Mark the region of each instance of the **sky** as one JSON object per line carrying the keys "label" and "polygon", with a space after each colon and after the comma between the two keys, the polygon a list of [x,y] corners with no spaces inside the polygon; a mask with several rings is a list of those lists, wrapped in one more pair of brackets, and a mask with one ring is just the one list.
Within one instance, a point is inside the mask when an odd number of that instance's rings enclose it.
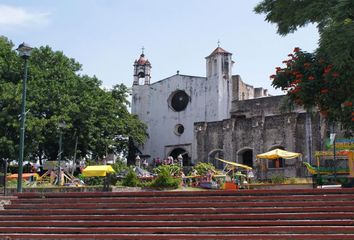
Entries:
{"label": "sky", "polygon": [[232,57],[235,62],[232,72],[241,76],[243,81],[253,86],[267,88],[272,95],[278,95],[283,93],[273,88],[269,76],[275,72],[275,67],[282,66],[282,62],[295,47],[299,47],[303,50],[310,52],[314,51],[317,47],[319,36],[315,26],[309,25],[292,34],[283,37],[276,34],[276,26],[265,21],[265,16],[254,13],[253,9],[261,0],[125,0],[0,0],[0,35],[5,36],[17,46],[23,42],[28,43],[31,47],[49,46],[55,51],[61,51],[68,57],[73,58],[82,65],[82,74],[96,77],[102,81],[102,86],[108,89],[117,84],[124,84],[131,88],[133,81],[133,62],[140,57],[143,46],[145,55],[152,64],[151,83],[158,81],[176,74],[177,70],[183,75],[206,76],[205,58],[217,47],[219,41],[222,48],[232,53]]}

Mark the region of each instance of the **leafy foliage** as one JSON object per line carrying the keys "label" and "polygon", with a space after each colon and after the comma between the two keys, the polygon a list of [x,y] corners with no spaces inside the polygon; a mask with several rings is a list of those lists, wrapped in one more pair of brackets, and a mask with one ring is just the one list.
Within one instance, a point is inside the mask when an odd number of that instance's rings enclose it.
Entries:
{"label": "leafy foliage", "polygon": [[81,180],[87,185],[90,186],[96,186],[103,185],[104,179],[103,177],[85,177],[81,174],[77,177]]}
{"label": "leafy foliage", "polygon": [[289,54],[289,59],[282,62],[286,64],[285,68],[276,67],[276,74],[271,76],[273,86],[286,91],[291,102],[309,109],[314,107],[318,107],[322,115],[332,122],[339,119],[346,128],[353,131],[353,121],[352,117],[353,107],[353,93],[347,82],[349,76],[345,73],[343,77],[334,67],[333,64],[331,64],[317,54],[303,52],[299,48],[295,48],[293,54]]}
{"label": "leafy foliage", "polygon": [[153,181],[151,185],[152,187],[161,188],[177,188],[180,186],[181,180],[180,178],[174,178],[172,174],[171,173],[171,169],[170,165],[162,165],[164,166],[159,166],[159,172],[157,178]]}
{"label": "leafy foliage", "polygon": [[[146,126],[128,111],[129,103],[127,99],[129,92],[128,88],[122,84],[114,86],[112,90],[101,89],[101,82],[95,77],[80,75],[81,65],[73,59],[66,57],[61,51],[53,51],[48,45],[34,50],[29,61],[27,100],[27,112],[25,139],[25,159],[41,159],[46,158],[50,160],[56,159],[58,154],[58,142],[60,130],[63,134],[63,152],[62,157],[72,159],[74,154],[76,140],[78,142],[77,151],[77,158],[90,158],[94,160],[101,159],[109,153],[121,154],[126,155],[128,150],[128,138],[132,138],[138,144],[144,142],[147,136]],[[13,44],[4,37],[0,37],[0,159],[17,159],[19,135],[19,121],[18,116],[20,111],[23,71],[23,61],[13,49]],[[65,121],[65,128],[59,129],[58,124]]]}
{"label": "leafy foliage", "polygon": [[124,162],[120,161],[116,161],[115,163],[111,165],[112,167],[115,171],[117,173],[121,172],[125,170],[128,170],[128,167]]}
{"label": "leafy foliage", "polygon": [[123,186],[135,187],[139,185],[140,182],[138,177],[134,170],[131,168],[128,172],[126,176],[123,180],[122,185],[123,183]]}
{"label": "leafy foliage", "polygon": [[159,174],[164,171],[169,172],[170,175],[173,176],[179,176],[180,172],[181,172],[181,168],[180,165],[174,164],[170,165],[160,165],[157,167],[153,169],[153,171],[155,174]]}
{"label": "leafy foliage", "polygon": [[278,24],[278,34],[283,35],[294,32],[299,28],[311,23],[317,24],[320,35],[319,43],[319,47],[315,53],[307,53],[295,47],[294,54],[290,54],[290,59],[285,61],[287,67],[283,68],[276,68],[276,74],[271,76],[273,80],[273,86],[287,91],[291,103],[302,105],[306,108],[318,107],[324,116],[331,122],[337,121],[341,123],[349,135],[354,133],[354,109],[353,105],[354,101],[354,84],[353,80],[354,72],[354,1],[348,0],[335,0],[331,1],[313,0],[264,0],[255,7],[256,13],[265,13],[267,21]]}
{"label": "leafy foliage", "polygon": [[216,170],[213,164],[209,163],[200,162],[195,166],[193,167],[194,171],[195,169],[198,175],[206,175],[210,169],[213,172],[217,171]]}
{"label": "leafy foliage", "polygon": [[271,183],[276,184],[280,184],[285,182],[285,177],[280,175],[273,175],[271,178]]}

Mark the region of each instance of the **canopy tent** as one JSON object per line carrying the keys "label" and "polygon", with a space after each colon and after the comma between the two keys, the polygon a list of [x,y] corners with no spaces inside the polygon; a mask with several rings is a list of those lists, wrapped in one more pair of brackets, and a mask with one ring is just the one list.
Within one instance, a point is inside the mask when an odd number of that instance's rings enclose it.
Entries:
{"label": "canopy tent", "polygon": [[275,149],[268,152],[260,154],[259,154],[255,157],[262,159],[269,159],[271,160],[281,158],[287,159],[291,159],[296,158],[302,156],[300,153],[296,153],[287,151],[280,149]]}
{"label": "canopy tent", "polygon": [[[338,174],[348,174],[352,177],[354,177],[354,151],[346,150],[340,150],[335,153],[336,157],[335,159],[333,151],[317,151],[316,150],[315,155],[317,162],[317,166],[313,166],[308,163],[305,162],[303,163],[307,168],[310,173],[314,175],[317,174],[326,175],[330,175],[335,173]],[[327,161],[325,160],[329,160],[331,161],[336,160],[336,167],[335,169],[333,163],[329,165],[331,165],[331,167],[326,167],[321,164],[319,163],[322,161]]]}
{"label": "canopy tent", "polygon": [[[40,176],[36,173],[23,173],[22,176],[23,179],[28,180],[37,180],[39,177]],[[8,176],[5,178],[8,180],[13,180],[18,178],[18,174],[12,174]]]}
{"label": "canopy tent", "polygon": [[86,177],[103,176],[103,177],[107,175],[107,173],[115,173],[114,169],[109,165],[92,165],[94,166],[89,166],[85,168],[82,172],[83,176]]}
{"label": "canopy tent", "polygon": [[219,158],[214,158],[216,159],[227,164],[237,167],[243,168],[247,170],[251,170],[252,168],[252,167],[242,164],[234,162],[229,161]]}

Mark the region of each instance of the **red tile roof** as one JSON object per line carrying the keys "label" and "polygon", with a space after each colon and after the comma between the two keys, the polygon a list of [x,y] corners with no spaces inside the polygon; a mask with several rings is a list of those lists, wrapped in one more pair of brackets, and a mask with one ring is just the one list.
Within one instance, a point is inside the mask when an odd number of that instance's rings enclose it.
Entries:
{"label": "red tile roof", "polygon": [[218,47],[207,57],[209,57],[216,54],[221,53],[231,54],[231,53],[227,51],[220,47]]}

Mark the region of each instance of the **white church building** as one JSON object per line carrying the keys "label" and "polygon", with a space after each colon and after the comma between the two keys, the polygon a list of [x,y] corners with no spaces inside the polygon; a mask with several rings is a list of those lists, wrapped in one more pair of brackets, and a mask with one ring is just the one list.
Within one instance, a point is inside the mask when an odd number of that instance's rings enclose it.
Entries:
{"label": "white church building", "polygon": [[151,82],[151,64],[142,52],[139,59],[134,62],[134,80],[132,90],[132,114],[136,114],[148,127],[148,131],[149,137],[143,146],[138,147],[143,154],[150,156],[149,162],[154,158],[164,159],[170,156],[176,158],[180,153],[183,157],[183,166],[189,166],[201,160],[197,158],[196,134],[195,123],[200,122],[213,122],[222,121],[230,118],[230,114],[232,101],[252,99],[268,96],[267,90],[260,88],[255,88],[244,83],[241,79],[239,75],[232,75],[233,62],[231,53],[218,46],[212,53],[205,58],[206,62],[206,77],[202,77],[177,74],[159,81]]}

